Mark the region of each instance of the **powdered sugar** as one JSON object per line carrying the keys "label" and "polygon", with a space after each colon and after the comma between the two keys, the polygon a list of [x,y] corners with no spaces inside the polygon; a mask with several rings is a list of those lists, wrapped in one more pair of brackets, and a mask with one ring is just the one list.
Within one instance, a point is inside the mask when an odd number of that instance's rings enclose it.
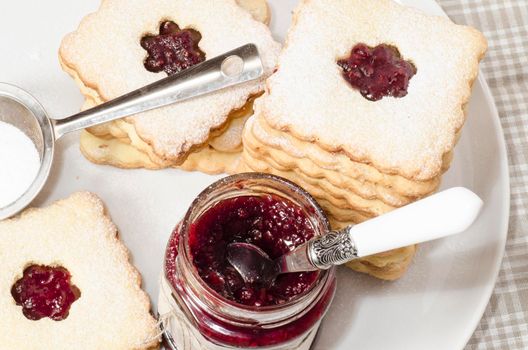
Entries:
{"label": "powdered sugar", "polygon": [[34,143],[20,130],[10,124],[0,121],[0,208],[5,207],[19,198],[27,190],[34,180],[40,168],[40,158]]}
{"label": "powdered sugar", "polygon": [[273,39],[269,27],[253,19],[250,14],[231,0],[219,1],[197,0],[157,0],[154,5],[149,0],[109,0],[103,1],[99,10],[83,20],[77,30],[64,38],[60,50],[61,63],[65,69],[80,80],[83,93],[87,93],[97,100],[106,101],[159,79],[165,75],[148,72],[143,65],[146,53],[139,43],[140,38],[147,33],[154,33],[159,29],[160,20],[171,20],[183,28],[194,28],[202,35],[199,46],[208,59],[250,42],[257,45],[264,67],[264,77],[244,84],[127,118],[136,128],[138,136],[149,144],[157,155],[178,165],[197,147],[208,141],[211,131],[220,128],[227,122],[230,111],[243,107],[250,96],[257,95],[263,91],[265,78],[270,75],[275,67],[281,45]]}
{"label": "powdered sugar", "polygon": [[[428,181],[440,175],[444,166],[443,156],[454,148],[457,134],[465,119],[463,106],[467,103],[471,92],[471,85],[478,72],[478,63],[486,48],[486,42],[482,34],[468,27],[456,25],[445,18],[429,16],[410,8],[401,6],[390,0],[367,1],[357,0],[339,0],[333,1],[313,0],[300,2],[288,35],[287,44],[280,57],[278,70],[267,82],[267,94],[261,101],[261,111],[270,127],[285,131],[301,140],[313,141],[327,151],[346,154],[353,160],[369,164],[388,173],[397,173],[413,180]],[[417,73],[410,82],[407,95],[402,98],[389,97],[375,102],[366,99],[346,82],[337,63],[342,57],[346,57],[358,42],[373,46],[384,43],[395,46],[406,60],[410,60],[417,67]]]}

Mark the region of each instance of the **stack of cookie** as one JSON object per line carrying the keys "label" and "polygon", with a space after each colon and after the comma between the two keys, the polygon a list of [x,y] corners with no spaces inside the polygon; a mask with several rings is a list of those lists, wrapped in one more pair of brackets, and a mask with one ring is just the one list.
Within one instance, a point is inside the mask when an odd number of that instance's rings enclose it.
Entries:
{"label": "stack of cookie", "polygon": [[103,2],[97,12],[84,18],[77,30],[65,37],[59,50],[62,68],[74,78],[86,99],[83,109],[90,108],[196,64],[250,42],[257,45],[263,62],[265,73],[263,78],[226,90],[88,129],[81,135],[81,152],[93,162],[127,168],[143,167],[153,169],[179,166],[187,170],[198,170],[210,173],[232,172],[237,168],[242,148],[241,137],[243,125],[252,112],[253,99],[264,91],[264,79],[274,70],[281,44],[274,41],[266,24],[269,20],[269,11],[265,0],[182,1],[178,0],[160,0],[153,3],[143,0],[111,0]]}
{"label": "stack of cookie", "polygon": [[[309,191],[327,212],[336,228],[363,221],[414,201],[430,194],[438,188],[442,174],[449,166],[454,148],[465,119],[465,106],[470,96],[472,83],[477,76],[478,64],[486,49],[486,42],[481,33],[471,28],[453,24],[448,19],[430,16],[387,0],[368,1],[356,0],[302,1],[296,10],[285,48],[279,59],[279,70],[267,81],[267,93],[256,101],[254,116],[247,122],[243,135],[245,170],[269,172],[291,179]],[[405,272],[415,252],[415,247],[407,247],[350,263],[351,268],[384,279],[396,279]]]}
{"label": "stack of cookie", "polygon": [[[265,69],[265,78],[226,90],[89,129],[81,135],[81,150],[90,161],[127,168],[142,167],[155,169],[174,166],[210,173],[252,171],[270,172],[291,179],[308,190],[324,208],[336,228],[366,220],[429,195],[439,187],[442,173],[449,167],[455,145],[465,120],[465,108],[487,44],[482,34],[471,28],[454,24],[446,18],[430,16],[388,0],[302,0],[297,8],[284,50],[279,58],[279,46],[264,23],[270,18],[265,0],[233,0],[211,1],[157,0],[154,4],[146,0],[105,0],[98,11],[84,19],[77,30],[65,38],[59,51],[62,67],[74,77],[86,98],[85,108],[101,103],[207,59],[249,42],[257,44]],[[416,251],[412,246],[351,262],[350,267],[383,279],[395,279],[403,275]]]}

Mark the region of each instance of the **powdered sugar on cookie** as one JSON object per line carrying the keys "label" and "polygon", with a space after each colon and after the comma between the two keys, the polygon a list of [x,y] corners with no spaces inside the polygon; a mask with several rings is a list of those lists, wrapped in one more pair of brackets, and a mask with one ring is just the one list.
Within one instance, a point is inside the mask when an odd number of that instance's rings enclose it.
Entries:
{"label": "powdered sugar on cookie", "polygon": [[[262,101],[262,113],[270,125],[304,140],[317,143],[328,151],[346,153],[352,160],[372,164],[381,169],[419,180],[426,180],[440,175],[443,155],[453,150],[456,134],[465,121],[464,105],[468,102],[472,83],[478,73],[478,63],[486,49],[486,42],[482,34],[472,28],[456,25],[445,18],[429,16],[410,8],[401,6],[390,0],[365,1],[361,0],[304,0],[294,15],[294,24],[289,33],[286,47],[279,60],[279,71],[268,80],[269,95]],[[404,58],[414,64],[418,70],[409,83],[407,95],[400,98],[387,97],[375,102],[366,99],[344,79],[337,61],[349,55],[351,49],[360,42],[372,47],[382,44],[395,46]]]}
{"label": "powdered sugar on cookie", "polygon": [[[281,45],[274,41],[268,28],[255,20],[233,0],[208,1],[204,0],[105,0],[97,12],[84,18],[78,29],[63,40],[60,51],[62,64],[76,72],[85,85],[95,90],[103,100],[108,100],[164,77],[163,73],[151,73],[142,66],[147,53],[139,44],[144,35],[157,32],[162,21],[172,21],[182,28],[193,28],[201,34],[200,47],[208,59],[250,42],[255,43],[259,49],[267,77],[273,71]],[[261,92],[264,88],[264,78],[235,87],[126,119],[135,125],[138,135],[151,146],[160,157],[174,161],[183,161],[190,151],[208,140],[210,131],[223,125],[232,110],[242,107],[250,96]]]}
{"label": "powdered sugar on cookie", "polygon": [[[48,349],[152,349],[158,346],[158,338],[153,338],[146,344],[142,343],[157,333],[156,321],[149,312],[150,305],[147,294],[141,290],[141,276],[129,261],[128,250],[118,238],[116,228],[106,214],[101,200],[91,193],[84,192],[74,194],[45,208],[28,210],[18,217],[0,222],[0,262],[2,269],[0,276],[0,307],[2,314],[0,321],[0,343],[4,349],[41,349],[44,341]],[[24,269],[32,264],[63,267],[71,274],[71,283],[79,289],[80,297],[72,303],[67,317],[59,322],[44,317],[38,321],[30,320],[23,315],[21,306],[17,306],[10,291],[14,283],[22,276]]]}

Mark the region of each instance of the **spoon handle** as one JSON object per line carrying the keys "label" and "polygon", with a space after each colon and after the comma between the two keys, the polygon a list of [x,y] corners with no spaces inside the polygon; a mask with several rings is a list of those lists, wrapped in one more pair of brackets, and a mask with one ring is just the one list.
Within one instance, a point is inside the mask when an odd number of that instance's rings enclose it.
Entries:
{"label": "spoon handle", "polygon": [[468,189],[460,187],[455,187],[431,196],[357,225],[347,227],[341,230],[332,232],[309,241],[307,245],[307,254],[312,264],[320,269],[326,269],[334,265],[343,264],[354,259],[406,246],[436,239],[465,231],[474,221],[478,215],[483,203],[479,197]]}
{"label": "spoon handle", "polygon": [[59,120],[53,120],[55,139],[58,139],[67,133],[161,107],[177,102],[216,91],[231,86],[259,78],[263,73],[263,68],[257,48],[254,44],[248,44],[187,69],[100,105],[72,116]]}

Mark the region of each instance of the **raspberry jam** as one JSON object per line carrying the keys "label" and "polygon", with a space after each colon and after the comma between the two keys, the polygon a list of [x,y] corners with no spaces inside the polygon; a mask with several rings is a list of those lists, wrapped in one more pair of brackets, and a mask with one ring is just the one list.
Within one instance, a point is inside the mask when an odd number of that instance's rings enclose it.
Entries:
{"label": "raspberry jam", "polygon": [[44,317],[48,317],[53,320],[58,321],[65,319],[68,315],[70,307],[80,296],[80,292],[78,288],[70,283],[71,276],[65,268],[61,267],[53,267],[41,265],[31,265],[24,270],[23,275],[20,279],[16,281],[11,290],[11,293],[17,305],[22,306],[22,311],[25,317],[31,320],[38,320]]}
{"label": "raspberry jam", "polygon": [[[327,290],[322,293],[318,302],[299,319],[276,328],[244,327],[228,323],[206,311],[192,307],[191,297],[185,295],[185,291],[182,287],[182,281],[175,278],[177,270],[175,259],[178,255],[178,245],[180,237],[180,225],[173,232],[166,252],[165,269],[170,283],[181,295],[181,302],[186,303],[179,306],[192,312],[195,317],[194,325],[205,338],[211,340],[215,343],[220,343],[238,347],[253,348],[265,347],[289,342],[307,332],[322,319],[329,306],[335,291],[335,282],[333,278]],[[303,278],[288,279],[282,282],[283,285],[289,285],[293,289],[298,282],[299,290],[292,293],[300,296],[310,288],[316,281],[310,278],[311,285],[304,284]],[[308,274],[317,276],[316,271]],[[281,288],[277,286],[277,281],[274,288]],[[235,301],[243,303],[243,301]]]}
{"label": "raspberry jam", "polygon": [[417,71],[415,66],[409,61],[404,60],[397,48],[386,44],[381,44],[375,47],[370,47],[361,43],[354,46],[349,57],[344,59],[338,60],[337,64],[343,69],[343,76],[349,82],[351,86],[359,90],[362,95],[367,99],[373,101],[379,100],[386,96],[401,97],[407,95],[407,91],[410,79],[415,75]]}
{"label": "raspberry jam", "polygon": [[200,33],[192,29],[180,29],[177,24],[171,21],[166,21],[161,23],[158,35],[147,35],[142,38],[140,44],[149,53],[144,63],[145,68],[151,72],[158,72],[165,71],[168,75],[172,75],[199,63],[205,61],[205,54],[198,48],[198,43],[201,39]]}
{"label": "raspberry jam", "polygon": [[229,243],[242,242],[254,244],[262,249],[273,259],[277,258],[313,237],[314,233],[312,226],[302,209],[288,200],[275,195],[243,196],[223,200],[207,211],[191,226],[189,239],[194,264],[203,280],[214,290],[226,298],[245,305],[262,306],[281,304],[307,291],[317,279],[317,272],[296,273],[280,275],[269,289],[257,284],[245,283],[226,258],[226,249]]}
{"label": "raspberry jam", "polygon": [[165,258],[165,276],[160,286],[159,313],[175,313],[174,322],[168,321],[164,325],[167,329],[165,338],[172,349],[185,347],[209,349],[262,348],[308,350],[333,297],[335,290],[335,272],[333,268],[326,271],[288,274],[279,277],[272,286],[266,287],[256,284],[246,284],[226,259],[226,246],[232,242],[245,242],[257,245],[272,258],[276,258],[313,237],[329,230],[329,224],[322,210],[309,194],[291,182],[273,175],[257,173],[247,173],[227,177],[218,181],[202,192],[192,204],[184,218],[176,227],[168,243]]}

